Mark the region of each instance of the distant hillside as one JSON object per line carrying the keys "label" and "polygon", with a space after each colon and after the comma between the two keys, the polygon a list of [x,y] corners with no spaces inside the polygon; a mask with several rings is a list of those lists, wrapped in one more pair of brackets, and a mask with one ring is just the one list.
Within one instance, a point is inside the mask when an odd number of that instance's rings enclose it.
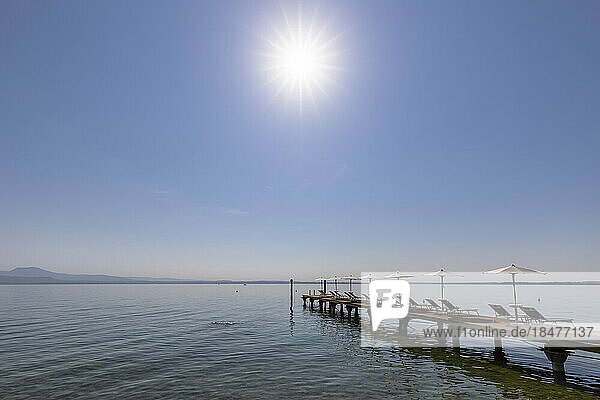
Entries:
{"label": "distant hillside", "polygon": [[254,284],[276,284],[287,283],[290,281],[272,281],[268,280],[254,281],[211,280],[188,280],[168,278],[126,277],[122,277],[107,275],[57,273],[37,267],[17,267],[7,271],[0,271],[0,285],[25,284],[117,284],[121,283],[138,284],[160,283],[165,284],[169,283],[192,284],[241,284],[245,283]]}
{"label": "distant hillside", "polygon": [[[81,274],[74,274],[58,273],[50,271],[37,267],[17,267],[9,271],[0,271],[0,284],[15,284],[70,283],[118,283],[151,282],[156,279],[151,278],[130,278],[105,275]],[[163,279],[166,281],[169,279]]]}

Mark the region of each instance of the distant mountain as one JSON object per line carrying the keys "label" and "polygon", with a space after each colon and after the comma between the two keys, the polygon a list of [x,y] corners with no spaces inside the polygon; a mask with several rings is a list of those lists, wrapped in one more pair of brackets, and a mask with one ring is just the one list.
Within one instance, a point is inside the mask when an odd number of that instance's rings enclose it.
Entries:
{"label": "distant mountain", "polygon": [[[37,267],[17,267],[9,271],[0,271],[0,284],[26,284],[49,283],[136,283],[157,281],[155,278],[132,278],[104,275],[82,274],[74,274],[58,273],[50,271]],[[165,282],[170,279],[164,279]]]}
{"label": "distant mountain", "polygon": [[[289,281],[278,281],[268,280],[246,281],[220,280],[191,280],[167,278],[131,277],[121,277],[108,275],[80,274],[72,274],[52,272],[38,267],[17,267],[7,271],[0,271],[0,285],[25,284],[117,284],[121,283],[138,284],[160,283],[201,284],[276,284],[289,283]],[[312,282],[303,282],[306,283],[314,283]]]}

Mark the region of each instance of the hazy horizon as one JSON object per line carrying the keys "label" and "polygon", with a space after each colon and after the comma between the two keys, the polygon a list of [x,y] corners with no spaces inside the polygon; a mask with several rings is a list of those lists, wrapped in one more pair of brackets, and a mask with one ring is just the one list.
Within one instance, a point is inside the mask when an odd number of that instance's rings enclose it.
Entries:
{"label": "hazy horizon", "polygon": [[[431,271],[442,266],[455,271],[483,271],[512,263],[548,271],[599,271],[600,247],[600,132],[600,1],[464,2],[321,2],[315,20],[331,40],[336,84],[314,89],[315,101],[307,101],[300,116],[294,95],[274,97],[262,58],[266,39],[277,40],[272,27],[285,27],[282,8],[289,13],[293,31],[299,2],[211,2],[130,2],[58,1],[50,2],[0,1],[0,251],[0,266],[37,266],[59,272],[200,279],[313,279],[317,276],[375,270]],[[301,12],[307,25],[318,3],[301,2]]]}
{"label": "hazy horizon", "polygon": [[[260,275],[205,279],[192,277],[162,276],[152,276],[148,275],[142,276],[110,275],[99,271],[85,274],[76,272],[70,273],[76,275],[105,275],[136,279],[170,280],[175,279],[205,281],[229,280],[234,281],[273,281],[288,282],[290,278],[298,282],[311,282],[318,286],[319,282],[315,280],[315,276],[292,271],[287,277],[273,277]],[[600,282],[600,272],[580,271],[551,271],[543,275],[533,274],[517,274],[517,282],[528,282]],[[511,277],[507,274],[486,274],[481,271],[467,271],[453,270],[457,275],[446,279],[445,284],[455,284],[477,282],[489,282],[510,283]],[[364,271],[352,273],[345,271],[338,271],[331,274],[322,274],[318,277],[325,275],[332,286],[335,281],[335,276],[339,276],[338,283],[348,284],[348,280],[340,279],[345,276],[359,276],[370,274],[377,278],[384,278],[386,274],[391,274],[397,271]],[[426,275],[426,271],[416,271],[402,271],[403,273],[414,276],[404,279],[413,284],[420,284],[424,283],[439,284],[439,277]],[[66,272],[37,266],[19,266],[10,268],[0,267],[0,275],[16,268],[40,268],[45,271],[60,274]],[[354,281],[354,285],[359,285],[358,281]]]}

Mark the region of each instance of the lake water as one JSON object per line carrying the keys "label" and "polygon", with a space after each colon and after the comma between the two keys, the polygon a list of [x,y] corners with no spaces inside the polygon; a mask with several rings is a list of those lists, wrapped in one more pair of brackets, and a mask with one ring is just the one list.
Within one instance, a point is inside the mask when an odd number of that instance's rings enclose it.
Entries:
{"label": "lake water", "polygon": [[[600,361],[571,356],[566,362],[569,383],[567,387],[553,383],[550,365],[543,353],[533,348],[507,349],[508,366],[497,365],[487,350],[465,350],[460,355],[445,349],[360,348],[360,324],[303,309],[299,295],[310,287],[297,284],[293,317],[289,310],[289,286],[282,285],[32,285],[28,286],[0,286],[0,398],[196,398],[364,398],[371,397],[444,398],[481,397],[504,398],[591,398],[600,392]],[[520,299],[545,309],[560,309],[582,321],[600,321],[597,300],[600,296],[600,286],[537,286],[523,291]],[[510,303],[512,288],[504,286],[470,285],[449,285],[446,292],[461,305],[485,309],[487,302]],[[435,285],[412,285],[411,289],[417,298],[438,296],[439,287]],[[216,325],[213,321],[233,321],[234,325]]]}

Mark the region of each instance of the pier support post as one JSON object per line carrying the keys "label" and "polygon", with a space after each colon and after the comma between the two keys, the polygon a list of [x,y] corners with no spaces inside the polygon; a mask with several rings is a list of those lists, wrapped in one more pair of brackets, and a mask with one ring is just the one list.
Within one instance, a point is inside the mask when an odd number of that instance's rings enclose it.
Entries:
{"label": "pier support post", "polygon": [[399,325],[398,327],[400,335],[405,336],[407,335],[408,331],[408,327],[409,319],[407,318],[403,318],[399,320]]}
{"label": "pier support post", "polygon": [[494,351],[498,351],[502,352],[502,338],[499,336],[494,336]]}
{"label": "pier support post", "polygon": [[449,326],[449,333],[451,330],[452,334],[452,347],[455,352],[459,352],[460,350],[460,333],[457,326],[451,325],[453,326]]}
{"label": "pier support post", "polygon": [[552,364],[552,368],[555,382],[557,383],[564,384],[566,381],[566,376],[565,371],[564,364],[568,357],[569,353],[563,348],[554,348],[546,346],[543,351],[548,359]]}
{"label": "pier support post", "polygon": [[323,312],[323,301],[321,300],[317,301],[319,302],[319,311],[322,312]]}
{"label": "pier support post", "polygon": [[442,334],[444,327],[444,326],[443,322],[437,322],[437,326],[438,332],[439,333],[437,338],[439,346],[441,347],[445,347],[446,343],[446,339],[445,335]]}
{"label": "pier support post", "polygon": [[502,338],[499,336],[494,336],[494,349],[493,353],[494,361],[499,364],[506,364],[507,360],[503,350],[502,342]]}
{"label": "pier support post", "polygon": [[290,312],[294,313],[293,312],[293,306],[294,302],[293,291],[293,279],[290,279]]}

